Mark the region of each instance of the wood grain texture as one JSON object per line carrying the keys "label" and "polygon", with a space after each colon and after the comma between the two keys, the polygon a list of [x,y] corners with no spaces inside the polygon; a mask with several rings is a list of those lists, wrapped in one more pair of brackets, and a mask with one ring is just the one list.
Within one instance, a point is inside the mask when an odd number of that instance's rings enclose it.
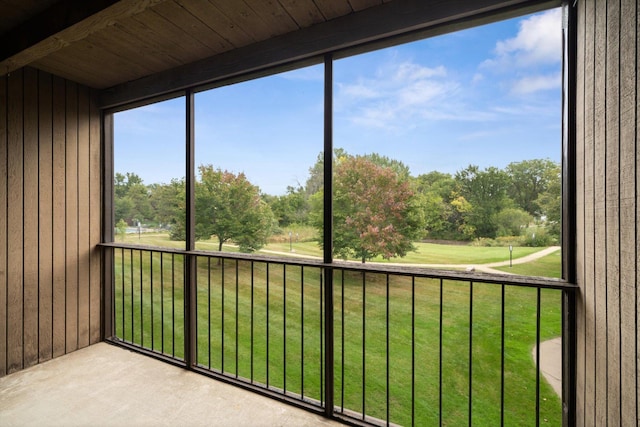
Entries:
{"label": "wood grain texture", "polygon": [[[0,73],[4,74],[20,68],[82,39],[95,32],[112,24],[114,20],[124,18],[143,11],[147,8],[165,0],[120,0],[112,6],[101,10],[96,13],[90,14],[85,19],[78,22],[74,25],[63,23],[63,27],[57,32],[45,37],[39,42],[0,62]],[[71,10],[67,10],[66,13],[73,15],[73,9],[77,5],[71,5]],[[65,11],[62,11],[62,16],[65,16]],[[88,2],[79,2],[83,4]]]}
{"label": "wood grain texture", "polygon": [[66,353],[66,301],[65,297],[66,265],[65,243],[66,223],[65,183],[66,179],[65,169],[66,163],[65,155],[66,109],[66,98],[65,81],[54,76],[53,81],[52,119],[53,139],[53,212],[53,285],[53,357],[57,357]]}
{"label": "wood grain texture", "polygon": [[52,76],[47,73],[39,72],[39,95],[38,108],[39,112],[38,139],[39,154],[38,159],[39,188],[38,219],[39,232],[38,239],[39,289],[39,361],[43,362],[52,358],[53,340],[52,342],[53,314],[52,300],[53,296],[53,219],[52,215],[53,203],[53,174],[52,163],[53,159],[52,108]]}
{"label": "wood grain texture", "polygon": [[38,89],[38,81],[37,70],[27,67],[24,71],[23,92],[24,96],[23,117],[23,224],[23,327],[24,352],[23,361],[24,368],[35,365],[38,361],[38,314],[39,310],[38,281],[39,268],[38,259],[38,236],[39,232],[38,219]]}
{"label": "wood grain texture", "polygon": [[78,88],[75,83],[66,81],[65,155],[65,244],[65,267],[66,271],[65,290],[65,307],[66,319],[65,323],[66,333],[66,353],[78,349],[78,225]]}
{"label": "wood grain texture", "polygon": [[100,113],[96,106],[96,93],[87,88],[32,68],[24,68],[0,79],[0,200],[0,357],[0,376],[40,363],[100,340],[100,261],[96,246],[100,239],[101,206],[100,169]]}
{"label": "wood grain texture", "polygon": [[23,369],[23,223],[23,135],[22,131],[23,111],[23,72],[21,70],[11,74],[8,79],[7,113],[8,125],[7,180],[8,180],[7,199],[7,320],[7,374]]}
{"label": "wood grain texture", "polygon": [[91,345],[101,340],[101,298],[102,292],[100,249],[96,245],[101,242],[101,215],[102,211],[101,192],[101,116],[96,103],[97,94],[92,90],[89,95],[89,195],[89,284],[89,337]]}
{"label": "wood grain texture", "polygon": [[0,78],[0,376],[6,375],[7,359],[7,287],[8,283],[7,268],[7,252],[8,248],[7,235],[7,176],[7,160],[8,156],[7,133],[8,126],[7,119],[7,98],[8,96],[7,77],[4,76]]}
{"label": "wood grain texture", "polygon": [[89,173],[90,160],[89,155],[90,142],[89,135],[90,118],[89,111],[89,89],[85,87],[78,87],[77,128],[77,195],[78,203],[77,207],[78,251],[78,294],[77,298],[78,316],[78,349],[88,346],[90,342],[89,333],[89,316],[90,302],[89,298],[90,258],[91,247],[90,236],[89,201],[89,188],[90,184]]}
{"label": "wood grain texture", "polygon": [[585,108],[584,121],[585,181],[584,185],[585,203],[585,279],[583,290],[583,296],[585,304],[585,387],[585,413],[584,418],[585,426],[595,426],[595,394],[596,390],[595,377],[596,368],[595,341],[595,251],[595,219],[594,158],[594,139],[595,135],[594,122],[594,101],[595,85],[594,81],[595,61],[595,33],[593,29],[595,25],[595,5],[592,1],[586,3],[585,26],[590,30],[586,33],[585,42]]}
{"label": "wood grain texture", "polygon": [[606,418],[612,426],[620,423],[620,355],[620,228],[620,162],[619,99],[620,87],[619,83],[620,33],[620,2],[608,1],[606,5],[606,15],[607,25],[606,41],[605,124],[606,128],[604,157],[605,161],[605,190],[606,280],[606,361],[607,365],[606,374],[606,391],[607,399]]}
{"label": "wood grain texture", "polygon": [[607,30],[606,13],[606,0],[595,0],[595,39],[594,78],[594,165],[593,169],[594,179],[594,226],[595,248],[594,258],[595,278],[594,300],[595,322],[595,335],[594,339],[595,355],[595,426],[606,425],[607,415],[607,347],[607,260],[606,243],[607,239],[605,207],[606,195],[605,187],[606,165],[606,43]]}
{"label": "wood grain texture", "polygon": [[585,23],[586,11],[584,1],[577,4],[577,30],[576,75],[576,175],[576,228],[577,232],[576,265],[576,281],[582,290],[577,297],[576,322],[577,334],[576,385],[576,425],[584,425],[585,392],[586,342],[585,338],[586,322],[585,277],[585,233],[580,233],[579,230],[585,230],[585,136],[585,39],[586,27]]}

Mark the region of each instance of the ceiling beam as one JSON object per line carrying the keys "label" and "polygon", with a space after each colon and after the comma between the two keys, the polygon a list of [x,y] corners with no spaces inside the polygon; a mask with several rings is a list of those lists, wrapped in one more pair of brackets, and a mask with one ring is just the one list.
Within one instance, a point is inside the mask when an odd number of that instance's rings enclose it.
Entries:
{"label": "ceiling beam", "polygon": [[331,52],[337,52],[343,56],[358,51],[363,51],[417,39],[430,35],[459,29],[560,5],[561,0],[393,0],[387,3],[264,41],[240,48],[103,90],[99,102],[101,108],[113,108],[126,104],[161,96],[184,89],[232,79],[239,79],[243,76],[278,67],[298,61],[304,61]]}
{"label": "ceiling beam", "polygon": [[46,10],[5,33],[0,36],[0,75],[4,75],[63,48],[76,41],[84,39],[91,34],[112,24],[114,20],[133,15],[166,0],[62,0]]}

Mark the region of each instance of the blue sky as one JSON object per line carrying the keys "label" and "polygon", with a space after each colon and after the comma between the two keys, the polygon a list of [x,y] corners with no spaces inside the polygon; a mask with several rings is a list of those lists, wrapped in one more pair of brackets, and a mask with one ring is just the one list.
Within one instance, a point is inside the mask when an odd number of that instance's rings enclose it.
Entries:
{"label": "blue sky", "polygon": [[[351,154],[378,153],[406,162],[414,176],[435,170],[453,173],[470,165],[505,167],[510,162],[536,158],[561,159],[561,11],[556,9],[536,14],[339,60],[334,63],[334,146],[344,148]],[[196,165],[209,164],[235,172],[243,172],[267,194],[283,194],[288,185],[303,184],[323,145],[323,66],[319,65],[196,94]],[[180,98],[115,114],[115,168],[117,172],[136,172],[147,184],[184,177],[184,99]]]}

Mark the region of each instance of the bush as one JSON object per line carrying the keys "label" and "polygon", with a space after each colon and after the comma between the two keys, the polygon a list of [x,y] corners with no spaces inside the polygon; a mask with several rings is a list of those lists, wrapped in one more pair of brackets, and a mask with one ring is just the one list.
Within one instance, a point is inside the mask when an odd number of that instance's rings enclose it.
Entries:
{"label": "bush", "polygon": [[471,244],[471,246],[482,247],[507,247],[511,245],[514,246],[525,246],[525,240],[524,236],[504,236],[502,237],[497,237],[496,239],[486,238],[478,238],[474,240]]}
{"label": "bush", "polygon": [[524,238],[523,246],[536,247],[543,247],[550,246],[554,244],[557,244],[557,240],[553,238],[553,236],[549,235],[544,228],[533,227],[528,229]]}

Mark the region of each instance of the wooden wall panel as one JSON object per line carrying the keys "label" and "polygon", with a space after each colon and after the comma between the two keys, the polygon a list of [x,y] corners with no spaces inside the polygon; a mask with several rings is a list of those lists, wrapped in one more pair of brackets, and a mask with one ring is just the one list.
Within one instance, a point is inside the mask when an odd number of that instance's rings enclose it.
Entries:
{"label": "wooden wall panel", "polygon": [[0,80],[0,376],[6,375],[7,359],[7,283],[7,218],[7,160],[8,156],[7,133],[8,126],[7,119],[7,102],[2,100],[7,100],[8,95],[7,80],[5,77]]}
{"label": "wooden wall panel", "polygon": [[52,358],[53,343],[52,339],[53,319],[53,220],[52,212],[53,206],[53,172],[52,164],[53,160],[52,105],[52,76],[45,73],[39,73],[39,136],[39,192],[38,215],[39,233],[38,240],[39,250],[38,254],[39,278],[39,361],[43,362]]}
{"label": "wooden wall panel", "polygon": [[606,4],[606,27],[611,29],[606,32],[605,99],[605,148],[599,155],[604,155],[605,171],[605,199],[605,233],[606,275],[604,285],[606,292],[606,303],[601,304],[605,308],[606,318],[605,326],[606,336],[605,374],[607,378],[606,399],[606,420],[620,420],[620,275],[619,267],[620,253],[620,194],[619,190],[620,186],[619,154],[620,150],[619,115],[619,66],[620,48],[619,43],[620,13],[619,2],[609,1]]}
{"label": "wooden wall panel", "polygon": [[[579,19],[577,23],[577,39],[581,41],[577,45],[576,94],[576,115],[584,118],[585,108],[585,59],[585,36],[586,26],[583,17],[586,16],[584,9],[586,4],[581,2],[577,4]],[[576,387],[576,408],[585,408],[585,376],[586,356],[585,333],[577,334]],[[577,235],[576,262],[576,279],[578,283],[585,283],[585,251],[585,235]],[[579,143],[576,147],[576,187],[581,189],[585,188],[585,144]],[[585,230],[585,191],[578,191],[576,195],[576,230]],[[577,298],[576,319],[576,327],[584,332],[586,325],[585,295],[583,291]],[[585,130],[584,121],[576,123],[576,141],[584,141]],[[576,414],[576,425],[584,425],[584,410],[578,410]]]}
{"label": "wooden wall panel", "polygon": [[65,231],[65,164],[65,128],[66,106],[65,81],[54,76],[53,81],[52,119],[53,139],[53,228],[52,232],[53,242],[53,297],[52,301],[53,313],[52,321],[53,347],[53,358],[66,353],[66,328],[65,323],[66,319],[65,282],[66,278]]}
{"label": "wooden wall panel", "polygon": [[8,77],[7,115],[8,127],[7,178],[8,182],[7,197],[7,339],[7,373],[11,373],[22,369],[23,365],[23,228],[23,94],[23,71],[19,70]]}
{"label": "wooden wall panel", "polygon": [[65,322],[66,330],[66,353],[78,349],[78,184],[78,85],[67,80],[66,85],[66,92],[65,175],[65,251],[66,259],[65,264],[66,268],[65,283],[66,318]]}
{"label": "wooden wall panel", "polygon": [[24,96],[23,117],[23,156],[25,160],[23,166],[24,193],[23,204],[23,300],[23,336],[24,344],[23,367],[34,366],[38,361],[38,310],[39,306],[38,289],[38,234],[39,230],[38,223],[38,93],[38,75],[35,69],[28,68],[24,70],[23,92]]}
{"label": "wooden wall panel", "polygon": [[101,114],[97,107],[97,94],[92,92],[89,97],[89,137],[90,141],[89,154],[89,240],[90,248],[89,261],[90,265],[89,272],[89,302],[90,344],[101,341],[101,302],[102,298],[101,285],[101,251],[93,243],[101,241],[102,220],[101,181],[102,172],[101,151]]}
{"label": "wooden wall panel", "polygon": [[89,218],[89,170],[90,164],[89,151],[90,147],[89,128],[89,89],[85,87],[78,87],[78,95],[77,136],[79,141],[86,141],[78,145],[77,156],[77,195],[78,205],[77,209],[78,251],[77,255],[78,263],[78,281],[77,344],[80,349],[89,345],[89,270],[90,266],[89,257],[91,244],[89,239],[90,235]]}
{"label": "wooden wall panel", "polygon": [[100,237],[100,112],[95,106],[95,93],[89,89],[31,68],[24,68],[0,79],[0,377],[99,341],[100,337],[100,260],[96,246]]}
{"label": "wooden wall panel", "polygon": [[578,309],[577,406],[577,425],[638,425],[640,394],[638,317],[640,313],[640,297],[638,293],[638,266],[640,262],[640,228],[638,224],[640,157],[638,146],[640,113],[638,107],[638,44],[639,36],[638,5],[636,0],[583,0],[578,2],[577,110],[576,141],[578,179],[576,199],[578,208],[577,227],[577,280],[581,290]]}
{"label": "wooden wall panel", "polygon": [[584,162],[585,178],[584,183],[585,217],[584,230],[590,230],[584,237],[584,251],[585,255],[584,264],[584,282],[582,290],[585,314],[585,399],[584,403],[586,410],[584,416],[585,426],[594,426],[595,416],[595,345],[595,269],[594,180],[594,92],[595,62],[594,57],[595,35],[594,27],[595,23],[595,2],[587,2],[585,10],[585,24],[586,28],[584,44],[585,48],[584,85],[585,89],[584,108]]}

